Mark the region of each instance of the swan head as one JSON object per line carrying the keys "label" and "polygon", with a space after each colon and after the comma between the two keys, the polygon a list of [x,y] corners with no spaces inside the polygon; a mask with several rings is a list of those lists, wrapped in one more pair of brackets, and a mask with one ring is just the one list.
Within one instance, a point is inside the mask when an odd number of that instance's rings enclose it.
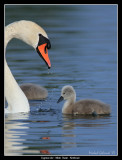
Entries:
{"label": "swan head", "polygon": [[49,70],[51,66],[51,64],[48,54],[48,49],[52,48],[51,47],[51,45],[49,39],[45,37],[41,34],[37,35],[39,36],[38,46],[37,44],[36,50],[39,55],[45,62],[48,66]]}
{"label": "swan head", "polygon": [[65,86],[64,86],[61,91],[61,96],[58,100],[57,103],[61,102],[63,100],[71,100],[75,101],[76,97],[76,95],[75,91],[73,87],[69,85]]}
{"label": "swan head", "polygon": [[48,66],[49,69],[51,67],[51,63],[48,55],[48,49],[52,48],[51,47],[51,44],[49,39],[46,33],[43,28],[38,25],[35,23],[31,21],[23,20],[20,21],[12,23],[14,24],[14,23],[16,24],[12,26],[15,27],[16,32],[17,31],[15,35],[14,34],[15,38],[18,38],[22,40],[26,43],[30,45],[36,50],[39,55],[45,62]]}

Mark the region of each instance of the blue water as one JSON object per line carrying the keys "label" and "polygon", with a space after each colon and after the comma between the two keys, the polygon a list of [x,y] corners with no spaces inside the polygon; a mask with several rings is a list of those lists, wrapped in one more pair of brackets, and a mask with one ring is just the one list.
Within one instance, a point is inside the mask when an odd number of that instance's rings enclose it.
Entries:
{"label": "blue water", "polygon": [[[30,113],[26,114],[5,114],[5,128],[4,132],[5,136],[4,143],[4,155],[117,155],[117,75],[117,5],[5,5],[5,26],[15,21],[22,20],[22,19],[34,21],[43,27],[47,33],[53,47],[48,51],[52,66],[52,67],[49,71],[46,65],[33,48],[24,43],[19,40],[13,39],[7,47],[6,59],[13,74],[19,84],[28,83],[28,82],[43,85],[48,91],[48,98],[44,101],[29,101],[31,109]],[[111,116],[105,116],[91,117],[89,116],[70,116],[62,115],[61,110],[64,102],[57,104],[56,102],[60,96],[61,88],[65,85],[71,85],[75,88],[77,96],[77,100],[87,98],[99,99],[100,100],[111,105]]]}

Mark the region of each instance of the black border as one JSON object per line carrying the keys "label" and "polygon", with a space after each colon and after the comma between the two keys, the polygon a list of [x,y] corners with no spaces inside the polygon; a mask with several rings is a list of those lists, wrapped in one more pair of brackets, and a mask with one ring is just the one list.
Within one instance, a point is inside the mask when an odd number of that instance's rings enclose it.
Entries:
{"label": "black border", "polygon": [[[4,31],[4,8],[6,3],[6,5],[13,4],[58,4],[68,4],[68,5],[73,4],[117,4],[118,6],[118,28],[119,26],[119,11],[121,10],[120,5],[120,0],[117,1],[113,0],[101,0],[91,1],[87,0],[81,1],[75,0],[75,3],[72,3],[74,2],[68,0],[62,1],[60,1],[58,0],[58,3],[57,2],[57,1],[37,1],[35,0],[34,2],[36,3],[27,3],[19,0],[17,1],[14,0],[13,2],[9,3],[9,1],[8,1],[4,0],[6,1],[1,1],[0,10],[1,12],[0,17],[1,15],[0,21],[1,19],[0,36],[1,39],[0,44],[0,51],[3,52],[4,52]],[[18,156],[4,156],[4,107],[4,95],[5,94],[0,94],[2,95],[1,100],[2,103],[3,101],[3,106],[1,103],[0,112],[0,117],[1,123],[0,121],[1,127],[0,126],[1,135],[0,133],[1,143],[2,141],[1,146],[0,153],[0,157],[3,158],[7,159],[13,157],[11,158],[16,159]],[[54,156],[53,155],[49,156],[48,155],[46,156],[40,155],[38,156],[19,156],[21,158],[26,158],[42,159],[51,159],[52,156],[54,158],[52,159],[56,159],[56,157],[61,157],[59,158],[64,159],[68,157],[68,159],[71,159],[72,156]],[[1,76],[2,74],[0,81],[1,79],[0,87],[2,91],[3,88],[3,93],[4,93],[4,56],[1,52],[0,64],[0,68]],[[116,156],[89,156],[73,156],[74,157],[80,157],[80,159],[88,158],[89,157],[91,159],[96,159],[94,158],[100,159],[105,157],[105,159],[113,159],[120,158],[120,153],[118,148],[118,155]],[[119,138],[119,106],[118,108],[118,140]],[[118,66],[117,64],[118,70],[118,74],[119,72],[119,53],[118,56]],[[118,83],[118,92],[119,90],[119,81]],[[118,43],[118,51],[119,49],[119,41]],[[118,141],[118,147],[119,145],[119,139]],[[118,40],[119,38],[119,33],[118,35]],[[118,82],[119,80],[119,75],[118,77]],[[3,30],[2,28],[3,26]],[[81,2],[83,3],[80,3]],[[118,30],[119,32],[119,29]],[[119,93],[118,94],[119,96]]]}

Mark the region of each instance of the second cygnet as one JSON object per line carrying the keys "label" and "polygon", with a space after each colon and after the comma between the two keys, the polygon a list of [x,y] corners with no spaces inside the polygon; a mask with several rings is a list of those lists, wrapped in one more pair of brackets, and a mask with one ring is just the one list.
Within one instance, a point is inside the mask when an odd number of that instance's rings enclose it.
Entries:
{"label": "second cygnet", "polygon": [[74,88],[71,86],[68,85],[63,87],[61,92],[61,96],[57,102],[58,103],[63,100],[66,100],[62,109],[62,113],[65,114],[78,114],[89,115],[106,114],[110,114],[110,107],[109,105],[97,100],[90,99],[86,99],[75,102],[76,100],[76,94]]}
{"label": "second cygnet", "polygon": [[39,85],[30,83],[23,83],[25,84],[20,85],[20,87],[24,93],[26,95],[27,99],[32,100],[43,100],[43,99],[47,98],[48,94],[48,91],[46,90],[47,89]]}

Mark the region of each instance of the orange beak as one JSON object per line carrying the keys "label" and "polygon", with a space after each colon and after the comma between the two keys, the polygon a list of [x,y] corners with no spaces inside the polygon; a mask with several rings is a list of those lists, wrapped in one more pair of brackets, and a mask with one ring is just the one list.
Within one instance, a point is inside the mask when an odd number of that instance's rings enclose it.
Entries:
{"label": "orange beak", "polygon": [[47,47],[47,43],[43,44],[41,44],[41,45],[37,47],[37,51],[39,55],[40,55],[48,66],[48,68],[51,68],[51,63],[48,55],[48,51],[46,45]]}

